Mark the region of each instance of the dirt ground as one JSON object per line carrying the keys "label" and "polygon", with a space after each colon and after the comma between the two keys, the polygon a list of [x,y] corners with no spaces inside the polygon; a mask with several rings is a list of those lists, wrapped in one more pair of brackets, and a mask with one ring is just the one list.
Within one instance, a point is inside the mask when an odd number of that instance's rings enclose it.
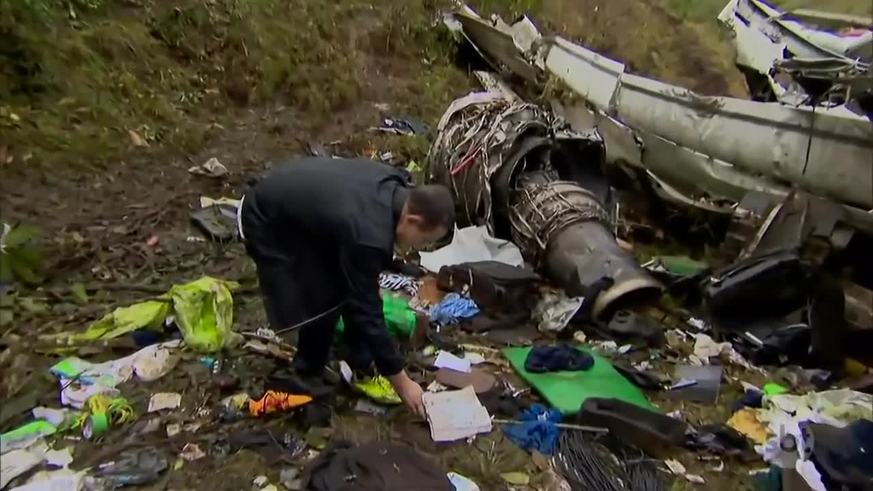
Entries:
{"label": "dirt ground", "polygon": [[[82,328],[115,307],[140,300],[205,274],[240,282],[243,290],[234,297],[236,329],[249,331],[265,324],[252,266],[241,245],[191,241],[198,234],[187,218],[202,196],[240,196],[248,178],[315,143],[347,156],[393,152],[398,163],[423,162],[429,143],[425,137],[380,136],[367,130],[386,117],[411,117],[433,125],[449,102],[476,86],[454,59],[454,46],[440,27],[438,13],[448,2],[337,1],[323,2],[122,0],[23,1],[33,12],[4,2],[0,9],[0,58],[0,213],[4,222],[36,225],[41,232],[42,278],[38,285],[3,284],[0,333],[0,429],[5,430],[24,420],[28,409],[38,404],[57,406],[57,386],[46,369],[58,356],[33,353],[37,335]],[[731,48],[711,17],[683,15],[675,2],[648,0],[489,1],[473,3],[512,16],[529,11],[542,29],[562,33],[628,63],[633,71],[681,84],[707,94],[745,95],[741,74],[733,69]],[[350,412],[354,400],[339,398],[330,435],[358,441],[391,438],[413,443],[448,467],[477,481],[483,490],[506,489],[500,473],[519,471],[535,476],[531,489],[545,489],[543,474],[527,455],[496,431],[470,445],[435,446],[429,439],[426,426],[398,410],[385,419]],[[170,471],[148,489],[248,489],[262,473],[277,484],[281,467],[255,452],[243,451],[230,456],[206,458]],[[131,430],[112,433],[98,445],[79,442],[77,464],[97,464],[123,447],[154,445],[176,455],[190,441],[212,449],[236,427],[269,425],[319,444],[294,417],[201,427],[196,433],[167,438],[162,431],[144,436]],[[193,421],[199,407],[218,401],[207,372],[192,354],[173,374],[151,384],[132,384],[123,390],[142,414],[149,392],[173,390],[185,393],[183,408],[169,418]],[[750,489],[745,466],[731,466],[718,473],[688,452],[679,459],[706,478],[712,489]],[[692,423],[723,422],[738,391],[735,383],[713,407],[680,407],[670,401],[654,399],[666,411],[681,409]],[[229,361],[253,392],[276,362],[237,352]],[[226,165],[231,173],[222,180],[192,175],[186,169],[214,157]],[[109,359],[129,353],[130,347],[120,346],[97,353]],[[689,483],[675,482],[672,489],[684,489]]]}

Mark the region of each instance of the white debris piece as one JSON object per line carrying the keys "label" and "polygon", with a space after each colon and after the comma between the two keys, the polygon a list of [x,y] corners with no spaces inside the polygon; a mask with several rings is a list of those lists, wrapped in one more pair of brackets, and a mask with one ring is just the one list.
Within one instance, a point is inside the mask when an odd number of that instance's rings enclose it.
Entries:
{"label": "white debris piece", "polygon": [[430,426],[432,439],[436,442],[443,442],[454,441],[473,437],[481,433],[489,433],[492,429],[492,424],[490,416],[485,408],[478,399],[472,385],[460,390],[437,392],[438,393],[425,392],[422,399]]}
{"label": "white debris piece", "polygon": [[541,332],[556,332],[564,330],[579,310],[584,300],[584,297],[577,297],[569,298],[561,294],[547,293],[541,299],[535,307],[533,311],[534,318],[539,319],[538,328]]}
{"label": "white debris piece", "polygon": [[495,261],[514,266],[522,266],[524,262],[519,248],[513,243],[492,237],[484,226],[456,229],[450,244],[433,252],[420,252],[420,265],[432,272],[438,272],[441,267],[480,261]]}
{"label": "white debris piece", "polygon": [[471,373],[471,361],[465,358],[460,358],[447,351],[440,351],[437,356],[436,360],[434,362],[434,366],[437,368],[445,368],[465,373]]}
{"label": "white debris piece", "polygon": [[151,396],[148,408],[148,413],[170,409],[177,409],[180,405],[182,396],[178,393],[156,393]]}
{"label": "white debris piece", "polygon": [[226,175],[230,172],[225,165],[220,162],[216,157],[212,157],[203,164],[198,166],[193,166],[188,169],[189,173],[211,177],[221,177]]}

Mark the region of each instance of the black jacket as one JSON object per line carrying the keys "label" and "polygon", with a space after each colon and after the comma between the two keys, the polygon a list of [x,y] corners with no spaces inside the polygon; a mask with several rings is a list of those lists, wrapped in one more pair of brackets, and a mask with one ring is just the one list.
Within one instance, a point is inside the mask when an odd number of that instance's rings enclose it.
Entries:
{"label": "black jacket", "polygon": [[390,265],[393,255],[396,226],[408,193],[409,175],[404,171],[366,159],[303,158],[277,167],[260,179],[245,196],[243,218],[251,225],[245,227],[246,241],[256,243],[261,254],[278,258],[293,257],[295,282],[304,290],[299,299],[300,322],[341,302],[347,330],[353,329],[369,348],[379,372],[391,376],[402,369],[403,362],[386,330],[377,276]]}

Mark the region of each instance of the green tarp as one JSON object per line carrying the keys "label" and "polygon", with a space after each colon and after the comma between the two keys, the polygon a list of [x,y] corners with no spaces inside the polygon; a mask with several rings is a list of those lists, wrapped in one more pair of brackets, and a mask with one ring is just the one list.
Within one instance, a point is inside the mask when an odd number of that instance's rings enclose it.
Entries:
{"label": "green tarp", "polygon": [[524,364],[531,347],[511,347],[503,349],[503,353],[517,373],[552,406],[565,415],[572,415],[578,413],[581,405],[587,398],[591,397],[619,399],[650,410],[654,408],[643,393],[615,370],[609,361],[591,350],[584,348],[579,349],[592,355],[595,361],[593,367],[586,371],[569,371],[538,373],[532,373],[525,370]]}
{"label": "green tarp", "polygon": [[72,333],[62,333],[55,337],[59,342],[72,345],[91,341],[112,339],[140,329],[160,330],[168,316],[172,315],[188,346],[198,352],[213,352],[238,343],[242,337],[232,330],[233,318],[233,302],[232,291],[238,287],[237,283],[205,276],[191,282],[172,286],[168,292],[156,298],[116,309],[90,325],[84,332]]}

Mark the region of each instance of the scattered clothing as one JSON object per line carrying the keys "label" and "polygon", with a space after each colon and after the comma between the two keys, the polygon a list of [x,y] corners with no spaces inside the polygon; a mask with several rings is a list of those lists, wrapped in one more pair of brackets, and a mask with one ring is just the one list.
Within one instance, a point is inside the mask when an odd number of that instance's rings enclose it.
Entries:
{"label": "scattered clothing", "polygon": [[589,354],[581,351],[571,346],[565,345],[557,346],[535,346],[529,352],[525,361],[525,369],[530,372],[539,373],[558,371],[583,371],[588,370],[594,365],[594,358]]}
{"label": "scattered clothing", "polygon": [[555,424],[561,422],[561,415],[559,411],[547,408],[539,404],[535,404],[520,414],[518,418],[522,423],[508,425],[504,427],[504,432],[509,439],[527,451],[535,450],[545,455],[553,455],[559,436],[559,429]]}
{"label": "scattered clothing", "polygon": [[537,287],[539,276],[528,268],[513,266],[497,261],[479,261],[441,267],[437,277],[437,284],[441,290],[467,295],[472,299],[484,314],[494,317],[511,317],[522,315],[526,320],[529,316],[538,296]]}
{"label": "scattered clothing", "polygon": [[471,318],[475,316],[479,313],[479,309],[473,300],[455,293],[451,293],[445,297],[442,301],[430,310],[429,315],[431,321],[441,325],[449,325],[458,323],[461,320]]}
{"label": "scattered clothing", "polygon": [[393,273],[381,273],[379,276],[379,287],[385,289],[395,291],[402,291],[411,296],[415,296],[418,292],[419,288],[419,284],[417,280],[409,276]]}
{"label": "scattered clothing", "polygon": [[447,472],[411,448],[403,445],[374,442],[357,446],[344,442],[337,442],[327,448],[305,468],[302,477],[302,489],[313,491],[405,491],[413,489],[421,491],[454,491],[454,487],[447,476]]}

